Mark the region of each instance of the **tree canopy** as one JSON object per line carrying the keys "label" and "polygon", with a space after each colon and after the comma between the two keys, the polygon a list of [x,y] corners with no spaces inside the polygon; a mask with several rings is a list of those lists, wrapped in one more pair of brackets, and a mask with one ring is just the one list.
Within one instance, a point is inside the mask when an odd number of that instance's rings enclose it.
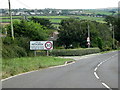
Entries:
{"label": "tree canopy", "polygon": [[35,23],[39,23],[39,24],[44,26],[50,29],[52,28],[52,24],[50,20],[46,18],[40,18],[32,17],[30,20],[34,21]]}
{"label": "tree canopy", "polygon": [[120,17],[107,16],[105,19],[105,21],[106,21],[108,25],[112,24],[112,29],[114,29],[115,35],[115,39],[120,42]]}
{"label": "tree canopy", "polygon": [[[37,24],[39,23],[35,23],[32,21],[28,22],[24,20],[19,21],[21,22],[17,21],[16,20],[13,24],[14,29],[14,33],[15,37],[27,37],[31,39],[32,40],[46,40],[48,35],[47,36],[46,30],[43,29],[42,25]],[[8,36],[12,35],[11,34],[11,32],[10,25],[7,26],[8,30]]]}
{"label": "tree canopy", "polygon": [[[66,47],[64,48],[69,48],[70,46],[77,47],[87,47],[87,43],[88,31],[88,26],[89,24],[90,33],[91,47],[98,47],[102,48],[103,46],[106,47],[108,46],[111,47],[112,43],[111,41],[112,39],[111,31],[110,31],[108,26],[105,24],[100,23],[93,21],[81,20],[73,19],[69,18],[71,19],[66,19],[62,20],[62,22],[60,24],[59,36],[58,41],[60,45],[64,45]],[[100,43],[101,45],[101,46],[99,45]]]}

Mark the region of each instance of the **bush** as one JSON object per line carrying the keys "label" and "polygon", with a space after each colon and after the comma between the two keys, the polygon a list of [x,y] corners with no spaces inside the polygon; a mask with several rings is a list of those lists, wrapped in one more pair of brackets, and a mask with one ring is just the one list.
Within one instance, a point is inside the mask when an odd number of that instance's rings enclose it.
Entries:
{"label": "bush", "polygon": [[100,49],[96,48],[91,48],[89,49],[58,49],[60,50],[57,49],[50,51],[50,55],[53,56],[78,56],[90,54],[96,53],[100,52]]}
{"label": "bush", "polygon": [[23,57],[27,56],[27,54],[24,49],[18,46],[12,45],[7,46],[9,45],[4,45],[3,43],[2,56],[4,58],[12,58],[19,57]]}
{"label": "bush", "polygon": [[2,40],[3,44],[8,45],[14,44],[16,42],[11,38],[13,37],[3,37]]}
{"label": "bush", "polygon": [[103,48],[102,51],[108,51],[112,50],[112,48],[107,46]]}

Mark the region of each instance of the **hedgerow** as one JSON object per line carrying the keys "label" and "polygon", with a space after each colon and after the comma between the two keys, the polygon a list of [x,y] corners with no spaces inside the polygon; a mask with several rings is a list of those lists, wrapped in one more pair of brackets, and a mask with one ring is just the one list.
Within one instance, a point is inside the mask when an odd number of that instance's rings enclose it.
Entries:
{"label": "hedgerow", "polygon": [[101,52],[100,51],[100,49],[98,48],[90,48],[86,49],[58,49],[60,50],[57,49],[50,51],[50,55],[53,56],[78,56],[90,54],[97,53]]}

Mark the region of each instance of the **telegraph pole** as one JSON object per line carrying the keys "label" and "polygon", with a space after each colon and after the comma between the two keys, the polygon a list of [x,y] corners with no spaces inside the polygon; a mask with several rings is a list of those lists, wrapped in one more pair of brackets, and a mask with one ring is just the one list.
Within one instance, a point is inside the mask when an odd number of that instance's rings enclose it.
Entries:
{"label": "telegraph pole", "polygon": [[113,50],[115,47],[115,36],[114,31],[114,27],[110,22],[110,28],[112,32],[112,40],[113,38],[112,45]]}
{"label": "telegraph pole", "polygon": [[88,42],[87,45],[88,43],[88,48],[90,48],[90,34],[89,23],[88,25],[88,33],[87,42]]}
{"label": "telegraph pole", "polygon": [[114,29],[114,25],[112,26],[113,38],[113,49],[115,49],[115,38]]}
{"label": "telegraph pole", "polygon": [[11,30],[12,38],[14,41],[14,34],[13,27],[12,16],[11,9],[11,5],[10,0],[8,0],[9,8],[10,21],[11,25]]}

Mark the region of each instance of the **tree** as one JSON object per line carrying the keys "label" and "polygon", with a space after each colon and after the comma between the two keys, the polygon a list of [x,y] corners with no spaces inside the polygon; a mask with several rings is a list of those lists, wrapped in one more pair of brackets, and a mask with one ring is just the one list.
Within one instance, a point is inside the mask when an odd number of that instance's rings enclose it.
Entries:
{"label": "tree", "polygon": [[111,23],[114,29],[115,35],[115,39],[120,42],[120,28],[119,30],[120,26],[120,17],[107,16],[105,19],[105,22],[106,20],[108,25]]}
{"label": "tree", "polygon": [[40,23],[39,24],[44,26],[45,27],[49,28],[49,29],[53,28],[52,25],[51,21],[49,19],[43,18],[37,18],[33,17],[30,19],[36,23]]}
{"label": "tree", "polygon": [[107,16],[106,15],[105,20],[109,26],[110,24],[114,25],[116,21],[115,17],[111,16]]}
{"label": "tree", "polygon": [[97,23],[96,27],[98,32],[98,37],[101,38],[103,46],[104,47],[112,47],[112,31],[110,31],[109,26],[105,24],[101,23]]}
{"label": "tree", "polygon": [[114,27],[115,33],[115,39],[120,42],[120,17],[116,20],[115,25],[115,29]]}
{"label": "tree", "polygon": [[97,39],[98,46],[102,51],[103,47],[103,43],[101,38],[99,36]]}
{"label": "tree", "polygon": [[[33,21],[28,22],[24,20],[19,21],[21,22],[17,21],[16,20],[13,24],[15,37],[27,37],[31,39],[32,40],[46,40],[47,38],[47,34],[45,30],[44,30],[42,26],[37,23],[31,22]],[[8,32],[8,36],[10,36],[10,25],[8,25],[7,28]]]}
{"label": "tree", "polygon": [[[110,32],[109,28],[106,24],[100,23],[94,21],[80,20],[73,19],[69,18],[71,19],[66,19],[62,20],[62,22],[60,24],[60,28],[58,38],[59,36],[58,41],[60,45],[64,45],[66,49],[67,48],[70,48],[68,47],[73,46],[73,48],[80,47],[85,48],[83,47],[87,47],[87,43],[88,31],[88,26],[89,24],[90,31],[90,35],[91,47],[100,47],[98,48],[102,49],[102,47],[111,47],[112,43],[112,41],[111,43],[112,39],[111,30]],[[100,41],[99,43],[97,42]]]}
{"label": "tree", "polygon": [[58,38],[59,36],[58,42],[59,40],[60,44],[65,46],[65,48],[68,48],[72,45],[74,48],[79,46],[80,48],[80,46],[85,47],[86,43],[86,41],[87,35],[86,37],[87,33],[87,30],[86,29],[88,28],[84,27],[82,29],[82,26],[86,26],[86,23],[82,23],[78,20],[70,18],[71,19],[67,19],[63,20],[62,21],[60,25],[62,25],[60,27],[59,34]]}

